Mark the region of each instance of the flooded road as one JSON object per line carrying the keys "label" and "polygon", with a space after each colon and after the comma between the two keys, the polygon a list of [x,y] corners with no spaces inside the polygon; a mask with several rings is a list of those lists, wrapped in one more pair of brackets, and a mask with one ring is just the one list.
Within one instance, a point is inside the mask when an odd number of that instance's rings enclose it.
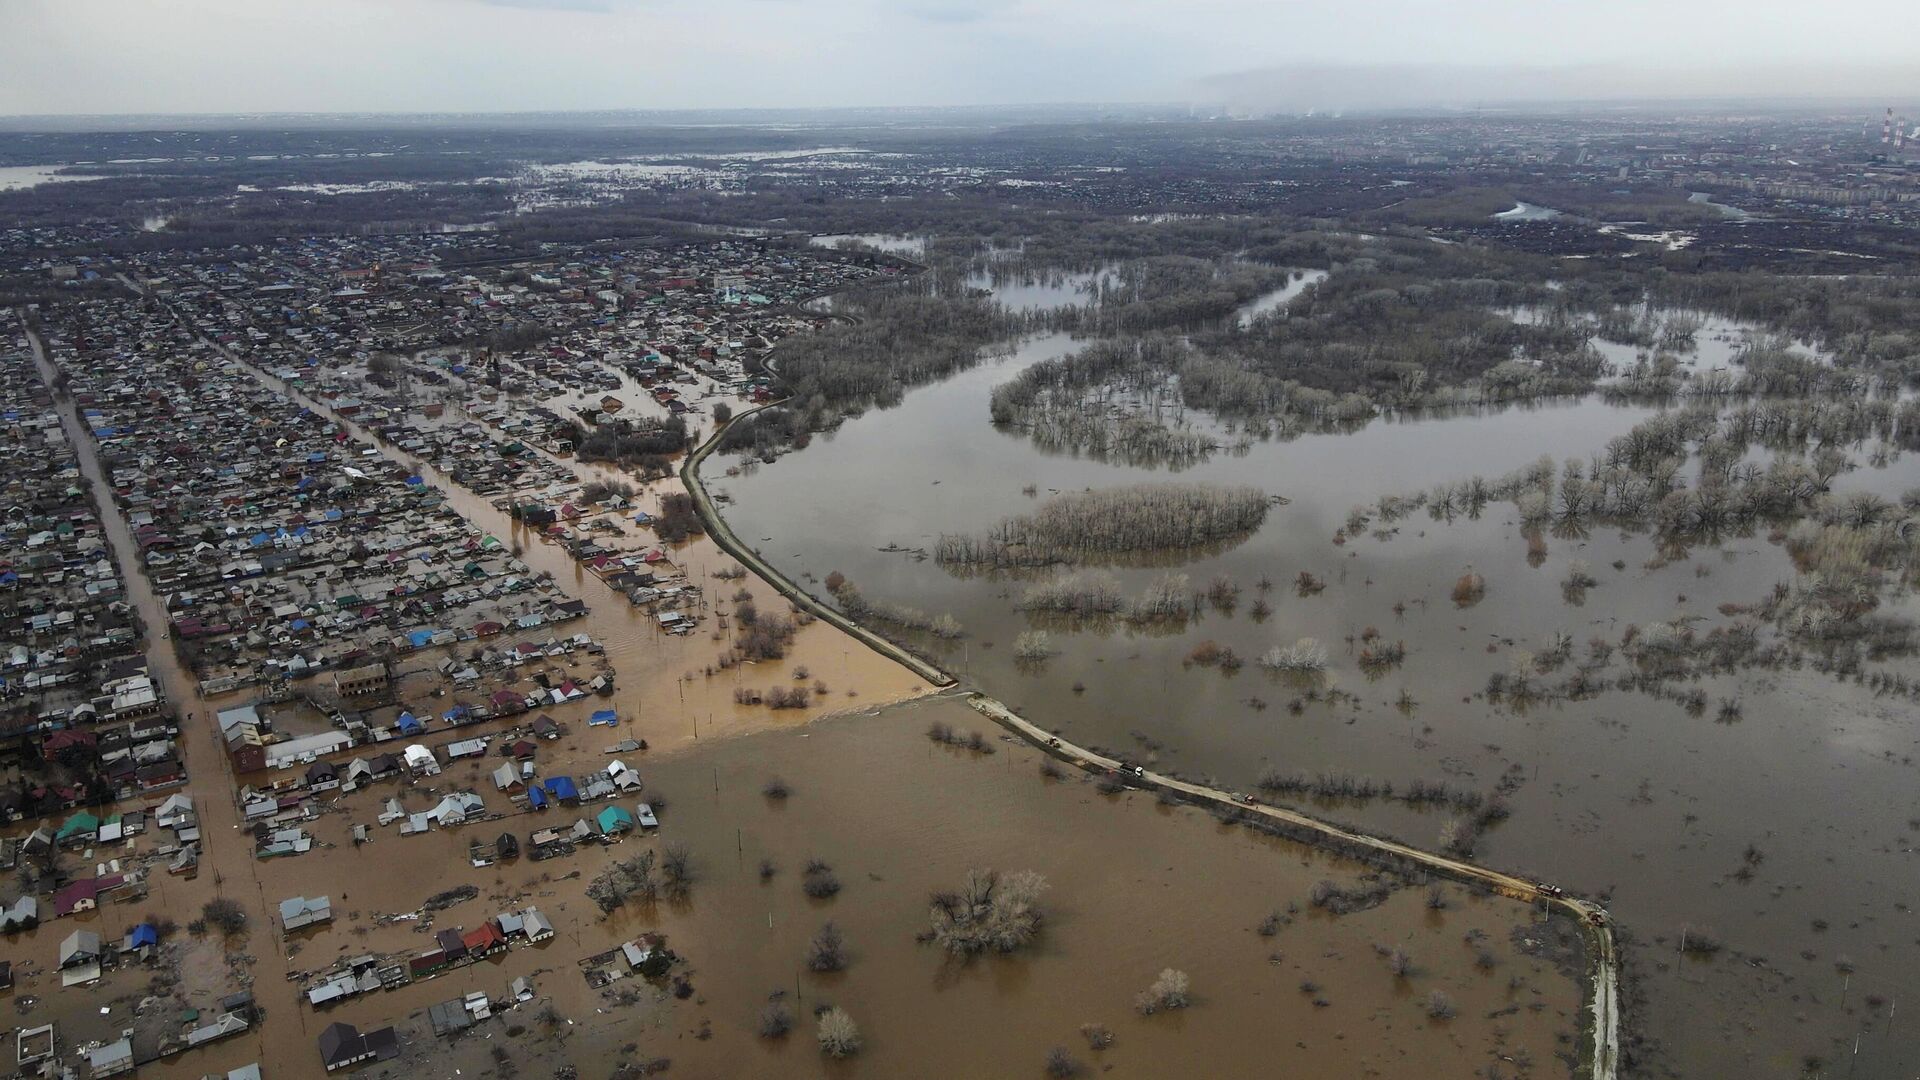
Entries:
{"label": "flooded road", "polygon": [[[181,718],[181,745],[204,838],[197,879],[171,877],[159,862],[149,865],[147,900],[47,924],[8,943],[23,995],[52,995],[64,1044],[117,1038],[147,976],[137,970],[114,972],[92,988],[60,989],[57,946],[74,928],[91,928],[114,940],[144,913],[191,923],[207,900],[225,896],[241,903],[250,929],[223,949],[219,939],[178,934],[180,992],[185,1001],[209,1014],[221,996],[252,986],[268,1018],[248,1034],[191,1052],[177,1063],[193,1075],[262,1060],[276,1076],[321,1076],[312,1040],[331,1019],[347,1019],[367,1029],[405,1017],[406,1001],[361,1000],[337,1016],[316,1015],[298,1003],[277,918],[277,902],[291,895],[348,895],[342,874],[347,822],[337,816],[311,828],[322,846],[296,861],[305,873],[282,875],[283,865],[256,861],[252,832],[242,824],[236,794],[239,784],[210,719],[216,709],[251,700],[247,690],[208,700],[197,691],[197,678],[179,664],[165,637],[169,612],[144,574],[127,522],[114,505],[96,447],[69,398],[56,401],[64,431],[93,490],[105,536],[148,635],[145,644],[154,677]],[[589,771],[605,766],[604,746],[624,737],[647,739],[656,755],[770,727],[796,727],[830,713],[904,699],[924,690],[915,677],[821,622],[802,627],[783,660],[704,674],[728,643],[706,633],[676,637],[659,632],[652,614],[635,608],[564,553],[432,469],[425,472],[469,520],[515,546],[534,570],[548,572],[590,603],[594,615],[570,625],[604,643],[622,678],[619,693],[551,710],[570,730],[544,751]],[[385,883],[407,911],[466,867],[464,835],[446,858],[423,857],[429,846],[384,845],[361,853],[359,876]],[[722,582],[710,573],[733,563],[703,538],[674,549],[673,560],[712,595],[704,604],[709,632],[738,602],[735,590],[743,590],[770,612],[784,609],[785,601],[758,578]],[[822,690],[806,708],[781,711],[734,704],[734,686],[788,685],[802,669]],[[622,719],[614,728],[587,728],[586,712],[613,705]],[[327,414],[325,406],[263,375],[262,380],[306,406]],[[445,983],[409,988],[423,1006],[440,1000]],[[34,360],[48,383],[57,373],[35,335]],[[259,773],[245,778],[253,784],[286,777]],[[302,932],[291,945],[296,956],[311,932]],[[492,791],[483,776],[471,788]]]}
{"label": "flooded road", "polygon": [[[234,798],[235,779],[212,718],[213,707],[197,693],[197,680],[182,668],[164,635],[169,624],[166,609],[143,572],[131,530],[111,498],[112,486],[103,471],[95,445],[70,397],[56,396],[55,407],[95,499],[98,517],[122,581],[145,629],[144,647],[150,670],[179,719],[181,748],[190,779],[188,787],[203,835],[197,878],[170,877],[160,862],[151,866],[147,881],[151,893],[137,910],[162,914],[183,925],[197,917],[204,903],[218,896],[234,900],[245,909],[253,935],[244,947],[250,959],[243,969],[260,990],[261,1002],[271,1010],[287,969],[272,942],[276,898],[267,898],[254,874],[253,844]],[[30,956],[44,969],[58,971],[58,943],[76,928],[87,927],[107,938],[120,937],[135,920],[135,912],[111,906],[94,913],[47,923],[25,939],[29,952],[13,956],[17,965]],[[178,1060],[182,1071],[223,1070],[265,1059],[270,1051],[262,1026]],[[217,963],[184,970],[182,990],[189,1004],[211,1013],[220,997],[246,986],[226,976]],[[131,989],[138,971],[116,973],[86,993],[106,1003]],[[35,361],[43,380],[52,385],[56,371],[38,334],[29,334]],[[95,1009],[99,1038],[114,1039],[128,1014],[102,1014]],[[49,989],[62,1007],[72,1004],[54,977]],[[77,1043],[83,1030],[67,1029],[62,1039]]]}
{"label": "flooded road", "polygon": [[[1196,593],[1220,575],[1239,588],[1234,609],[1206,608],[1177,631],[1031,617],[1016,608],[1032,577],[956,577],[923,556],[941,533],[979,533],[1051,494],[1139,481],[1145,470],[1039,451],[1021,434],[987,424],[987,392],[1028,364],[1072,350],[1072,339],[1054,334],[1025,341],[1013,355],[909,393],[899,407],[862,416],[774,464],[706,478],[735,499],[727,518],[774,564],[847,575],[869,599],[954,615],[969,633],[960,643],[914,642],[1039,724],[1168,770],[1245,790],[1264,769],[1439,782],[1506,797],[1513,817],[1487,831],[1477,859],[1605,899],[1635,941],[1628,951],[1647,997],[1626,1023],[1658,1045],[1656,1068],[1683,1076],[1723,1075],[1730,1051],[1754,1075],[1795,1075],[1808,1055],[1830,1060],[1865,1027],[1859,1060],[1887,1070],[1920,1063],[1920,1035],[1886,1023],[1920,951],[1909,914],[1919,741],[1908,705],[1811,671],[1762,671],[1700,682],[1708,701],[1740,701],[1744,720],[1729,725],[1632,692],[1516,711],[1484,700],[1488,676],[1547,649],[1554,633],[1616,641],[1628,625],[1715,614],[1721,604],[1750,602],[1795,573],[1785,553],[1763,535],[1732,536],[1674,559],[1643,537],[1608,529],[1527,538],[1509,505],[1445,523],[1419,513],[1335,545],[1350,506],[1474,475],[1497,476],[1540,457],[1583,458],[1658,409],[1586,398],[1428,418],[1380,419],[1356,432],[1259,443],[1183,472],[1182,480],[1253,484],[1284,499],[1257,534],[1227,552],[1178,566],[1111,571],[1123,596],[1170,570],[1186,573]],[[1308,809],[1433,847],[1452,814],[1381,800],[1309,801]],[[1334,654],[1330,675],[1308,686],[1262,673],[1251,659],[1307,636]],[[1920,481],[1911,457],[1842,477],[1841,486],[1904,491]],[[1371,675],[1357,665],[1360,638],[1369,627],[1409,648],[1404,664]],[[1013,637],[1033,627],[1048,629],[1057,655],[1038,665],[1012,656]],[[1727,946],[1715,958],[1675,953],[1685,929],[1709,927]],[[1471,570],[1487,579],[1487,598],[1461,610],[1447,596],[1455,577]],[[1234,673],[1188,661],[1204,641],[1231,648],[1248,666]],[[1559,586],[1576,558],[1602,582],[1574,604]],[[1709,329],[1697,360],[1716,367],[1737,343]],[[1304,570],[1326,587],[1303,595],[1293,585]]]}
{"label": "flooded road", "polygon": [[[739,566],[703,535],[664,549],[691,584],[701,588],[702,628],[689,635],[663,633],[653,612],[635,606],[553,541],[459,485],[437,467],[422,462],[422,475],[467,519],[502,540],[535,572],[550,574],[570,595],[588,602],[589,615],[567,625],[603,644],[616,672],[616,690],[610,699],[597,697],[571,707],[582,721],[588,712],[611,706],[620,713],[620,725],[599,732],[607,742],[636,737],[663,751],[687,746],[698,740],[798,724],[831,712],[906,699],[927,689],[921,681],[824,622],[801,627],[784,659],[711,672],[729,640],[717,636],[721,618],[740,602],[732,598],[743,588],[763,611],[782,611],[787,603],[768,583],[752,575],[733,581],[712,577],[715,572]],[[736,687],[760,689],[791,683],[800,670],[829,687],[810,707],[778,711],[734,701]],[[408,456],[377,439],[372,432],[275,377],[250,368],[259,380],[377,446],[393,461],[406,461]],[[657,513],[662,496],[682,490],[675,477],[640,486],[635,503]],[[580,479],[633,479],[595,466],[578,465]],[[576,462],[545,455],[571,470]]]}

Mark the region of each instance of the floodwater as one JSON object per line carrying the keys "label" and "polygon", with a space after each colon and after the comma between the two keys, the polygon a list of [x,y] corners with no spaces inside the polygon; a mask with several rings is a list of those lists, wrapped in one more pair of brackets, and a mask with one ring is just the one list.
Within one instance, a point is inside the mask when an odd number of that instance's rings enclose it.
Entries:
{"label": "floodwater", "polygon": [[991,291],[998,302],[1009,310],[1042,312],[1092,304],[1099,284],[1111,271],[1107,268],[1087,272],[1012,270],[1001,267],[976,270],[966,281],[970,288]]}
{"label": "floodwater", "polygon": [[809,242],[816,246],[831,248],[867,247],[888,253],[916,259],[925,256],[928,237],[921,235],[891,234],[824,234],[811,237]]}
{"label": "floodwater", "polygon": [[77,175],[60,172],[68,166],[58,165],[44,166],[0,166],[0,192],[32,188],[47,183],[98,180],[103,176]]}
{"label": "floodwater", "polygon": [[1688,201],[1713,207],[1720,211],[1723,217],[1731,221],[1745,222],[1753,219],[1754,215],[1744,209],[1715,201],[1709,192],[1690,192]]}
{"label": "floodwater", "polygon": [[[664,750],[702,739],[800,723],[830,712],[905,699],[928,689],[910,674],[827,623],[815,622],[800,628],[784,659],[715,670],[716,659],[730,644],[718,635],[721,617],[733,610],[736,590],[746,588],[759,611],[784,612],[788,604],[771,586],[751,575],[736,582],[714,578],[713,573],[739,565],[703,535],[666,549],[672,563],[705,592],[699,607],[701,629],[683,636],[663,633],[653,612],[629,604],[625,596],[596,577],[562,548],[428,465],[421,472],[465,518],[520,551],[519,557],[534,571],[548,573],[572,596],[588,603],[589,615],[564,625],[569,634],[584,632],[605,646],[616,675],[616,691],[608,698],[593,697],[571,705],[576,736],[588,711],[611,707],[621,716],[618,727],[597,729],[594,737],[609,743],[630,737]],[[817,680],[829,688],[807,708],[777,711],[734,702],[737,687],[761,690],[791,683],[804,668],[808,685]],[[676,477],[640,487],[635,504],[657,513],[662,496],[682,490]],[[290,396],[372,441],[369,433],[337,415],[322,402],[292,390]],[[617,472],[567,461],[582,479],[622,479]],[[392,459],[408,460],[400,451],[377,443]],[[288,391],[276,378],[262,377],[269,385]]]}
{"label": "floodwater", "polygon": [[1321,270],[1298,271],[1286,285],[1257,297],[1237,310],[1232,317],[1235,325],[1244,328],[1250,325],[1255,319],[1285,306],[1312,285],[1326,278],[1327,273]]}
{"label": "floodwater", "polygon": [[[1740,700],[1745,719],[1722,725],[1671,702],[1617,690],[1586,701],[1515,711],[1481,697],[1490,673],[1505,673],[1564,631],[1583,656],[1589,637],[1617,642],[1628,625],[1693,616],[1715,625],[1719,604],[1755,601],[1794,572],[1784,552],[1763,535],[1733,536],[1678,558],[1663,558],[1648,538],[1599,527],[1585,535],[1549,536],[1534,560],[1509,505],[1446,524],[1419,513],[1337,546],[1333,540],[1352,505],[1478,474],[1495,477],[1545,455],[1583,459],[1657,409],[1584,398],[1439,417],[1378,420],[1356,432],[1259,443],[1184,471],[1182,480],[1253,484],[1288,501],[1242,544],[1176,567],[1113,571],[1126,596],[1169,569],[1188,574],[1196,592],[1220,574],[1242,589],[1233,614],[1211,609],[1175,632],[1030,619],[1015,608],[1028,579],[953,576],[924,555],[942,532],[981,532],[1053,493],[1164,477],[1148,471],[1037,450],[1022,434],[989,426],[986,395],[1026,365],[1075,347],[1064,334],[1026,340],[1012,355],[909,393],[898,407],[866,414],[776,463],[712,482],[735,498],[729,520],[775,565],[848,576],[872,600],[954,615],[969,632],[960,643],[915,642],[967,679],[1067,737],[1244,790],[1264,767],[1446,782],[1487,795],[1510,776],[1512,817],[1486,834],[1479,857],[1606,900],[1625,927],[1647,1000],[1628,1014],[1628,1029],[1659,1044],[1651,1069],[1681,1075],[1795,1075],[1809,1056],[1831,1061],[1864,1029],[1859,1062],[1883,1075],[1920,1063],[1920,1033],[1886,1023],[1920,956],[1910,909],[1918,802],[1912,709],[1811,671],[1753,672],[1701,684],[1711,701]],[[1322,813],[1435,846],[1447,815],[1391,803],[1308,803]],[[1314,692],[1261,672],[1252,659],[1304,636],[1319,639],[1334,660]],[[1369,626],[1409,647],[1406,663],[1375,679],[1358,669],[1356,639]],[[1898,490],[1920,483],[1911,455],[1842,483]],[[1011,656],[1014,636],[1035,626],[1049,630],[1056,656],[1036,666]],[[1248,665],[1234,674],[1183,662],[1199,642],[1229,645]],[[1705,927],[1728,946],[1709,960],[1673,955],[1683,929]],[[1468,569],[1486,576],[1487,599],[1464,611],[1449,600],[1450,583]],[[1558,587],[1573,559],[1585,560],[1602,583],[1574,605]],[[1303,570],[1327,583],[1326,591],[1301,597],[1292,584]],[[1263,574],[1274,583],[1264,622],[1251,615]],[[1734,344],[1703,330],[1707,353]]]}
{"label": "floodwater", "polygon": [[[490,839],[499,829],[386,842],[360,852],[351,848],[348,818],[332,814],[306,826],[322,845],[283,864],[257,863],[234,796],[239,785],[210,723],[211,711],[248,700],[248,691],[205,699],[162,637],[145,643],[154,674],[181,718],[181,743],[205,840],[197,878],[170,878],[162,863],[149,863],[146,900],[56,922],[8,939],[5,955],[16,962],[16,1001],[41,1000],[31,1022],[57,1021],[62,1047],[117,1038],[146,992],[149,973],[138,968],[115,971],[91,988],[58,987],[58,945],[73,929],[91,929],[113,941],[148,912],[186,923],[214,896],[234,898],[244,907],[252,930],[231,948],[243,961],[225,962],[218,943],[178,935],[185,948],[176,1003],[155,1006],[142,1030],[173,1029],[173,1008],[191,1006],[209,1015],[220,996],[251,986],[269,1018],[251,1032],[175,1059],[183,1074],[227,1070],[258,1060],[275,1076],[321,1076],[312,1040],[329,1021],[343,1018],[366,1030],[453,995],[450,980],[419,984],[400,995],[361,998],[333,1016],[301,1008],[288,974],[324,966],[304,947],[285,953],[275,918],[277,901],[293,895],[337,895],[338,928],[302,934],[302,942],[333,931],[357,953],[376,947],[406,953],[422,947],[418,938],[378,938],[348,906],[357,883],[378,883],[362,895],[388,904],[358,913],[403,912],[464,877],[485,880],[467,872],[466,843],[474,835]],[[549,572],[592,606],[592,615],[566,626],[604,643],[621,679],[616,695],[549,709],[569,730],[540,749],[548,772],[603,769],[608,745],[623,739],[646,739],[652,750],[623,756],[641,769],[674,750],[733,742],[725,737],[777,727],[796,728],[827,714],[899,701],[926,691],[911,674],[818,621],[800,629],[785,659],[704,674],[727,644],[710,633],[741,587],[767,612],[785,610],[785,600],[757,578],[722,582],[709,574],[734,562],[703,538],[673,549],[673,560],[708,591],[701,633],[682,637],[660,634],[650,613],[634,608],[566,555],[430,468],[424,472],[473,523],[524,549],[521,557],[536,571]],[[167,626],[166,609],[138,568],[136,550],[124,518],[103,502],[100,519],[133,603],[151,633]],[[777,711],[733,702],[734,687],[790,684],[802,668],[826,688],[807,708]],[[111,488],[70,402],[61,405],[62,421],[98,499]],[[482,774],[465,778],[495,812],[507,809],[506,800]],[[371,821],[392,786],[359,795],[355,820]],[[612,704],[621,717],[615,728],[589,728],[586,713]],[[459,988],[504,995],[508,974]],[[44,380],[55,374],[35,340],[35,356]],[[604,1046],[582,1064],[595,1064],[618,1055]],[[406,794],[413,810],[431,805],[427,794]],[[67,861],[70,872],[96,855],[89,851]],[[294,393],[301,403],[326,413],[321,403]],[[527,951],[520,957],[548,961],[543,951]],[[433,1050],[429,1035],[412,1052]],[[151,833],[138,847],[149,852],[155,839]],[[250,784],[283,777],[249,775]],[[560,982],[543,968],[541,982]],[[579,955],[617,944],[614,938]],[[125,854],[102,850],[98,860]]]}
{"label": "floodwater", "polygon": [[1495,220],[1506,222],[1537,221],[1553,220],[1565,215],[1562,211],[1517,200],[1513,208],[1492,215]]}
{"label": "floodwater", "polygon": [[[1424,889],[1402,889],[1376,908],[1336,919],[1312,909],[1306,896],[1317,880],[1356,881],[1354,866],[1286,842],[1219,825],[1199,809],[1158,807],[1148,795],[1101,796],[1085,778],[1044,779],[1036,750],[996,738],[990,755],[932,745],[921,733],[936,718],[966,730],[996,730],[954,699],[934,699],[718,744],[642,767],[648,797],[665,802],[660,832],[541,863],[523,860],[474,871],[464,865],[468,839],[560,820],[549,814],[401,839],[385,829],[360,850],[346,842],[349,822],[366,820],[391,788],[350,796],[313,828],[337,849],[262,866],[268,896],[327,893],[363,927],[377,913],[404,913],[453,880],[478,883],[483,897],[439,914],[434,929],[469,925],[500,909],[536,903],[558,928],[555,940],[398,991],[361,998],[301,1022],[385,1023],[473,989],[497,993],[521,973],[574,1024],[562,1046],[531,1034],[506,1040],[522,1075],[550,1075],[563,1059],[599,1076],[613,1060],[672,1059],[672,1076],[1038,1076],[1047,1050],[1061,1045],[1121,1076],[1269,1076],[1277,1065],[1302,1075],[1468,1076],[1500,1054],[1531,1056],[1538,1076],[1566,1075],[1554,1052],[1569,1049],[1581,1006],[1577,982],[1519,943],[1545,940],[1565,922],[1535,923],[1529,907],[1448,887],[1445,910],[1428,911]],[[1047,877],[1046,925],[1029,951],[959,963],[918,942],[932,891],[956,887],[969,869],[1034,870]],[[648,931],[661,932],[684,959],[695,996],[677,1004],[644,989],[638,1004],[614,1006],[589,989],[574,962]],[[697,878],[688,901],[629,908],[603,921],[583,885],[608,863],[672,841],[690,847]],[[292,966],[313,971],[341,956],[424,948],[410,922],[356,931],[337,925],[305,936]],[[828,1001],[849,1010],[867,1042],[860,1057],[836,1067],[815,1049],[810,1011]],[[1186,1012],[1140,1018],[1131,999],[1168,966],[1190,974],[1197,1000]],[[829,919],[844,932],[851,961],[842,973],[813,975],[802,964],[808,939]],[[792,1035],[775,1042],[754,1037],[753,1020],[772,992],[782,992],[800,1018]],[[800,889],[802,864],[815,857],[831,865],[843,888],[832,900],[810,900]],[[403,881],[355,867],[386,867],[398,853],[446,869],[446,882]],[[455,1044],[445,1071],[485,1072],[489,1045],[476,1031]],[[1087,1052],[1078,1028],[1104,1022],[1118,1038],[1103,1055]],[[1412,978],[1396,979],[1373,946],[1404,949],[1416,963]],[[1422,1003],[1436,989],[1457,1003],[1458,1019],[1429,1022]],[[1300,911],[1272,938],[1254,933],[1261,919],[1293,902]],[[1492,969],[1476,969],[1473,930],[1496,959]],[[426,1061],[412,1059],[369,1075],[410,1076]],[[793,792],[782,802],[760,794],[775,775]],[[762,882],[760,860],[771,859],[776,873]],[[535,1026],[524,1010],[507,1021]],[[473,782],[446,774],[443,787]]]}
{"label": "floodwater", "polygon": [[[1650,362],[1656,354],[1672,355],[1679,368],[1695,376],[1714,371],[1738,374],[1745,351],[1752,347],[1774,344],[1785,338],[1758,325],[1709,312],[1689,310],[1653,310],[1656,321],[1671,315],[1696,319],[1698,327],[1693,336],[1691,350],[1681,352],[1659,345],[1648,347],[1592,336],[1588,344],[1606,360],[1613,370],[1601,382],[1615,381],[1644,361]],[[1538,325],[1555,316],[1547,309],[1535,305],[1498,309],[1498,313],[1522,325]],[[1790,341],[1790,347],[1823,364],[1832,365],[1833,355],[1810,340]],[[1597,320],[1586,319],[1584,324],[1597,331]]]}

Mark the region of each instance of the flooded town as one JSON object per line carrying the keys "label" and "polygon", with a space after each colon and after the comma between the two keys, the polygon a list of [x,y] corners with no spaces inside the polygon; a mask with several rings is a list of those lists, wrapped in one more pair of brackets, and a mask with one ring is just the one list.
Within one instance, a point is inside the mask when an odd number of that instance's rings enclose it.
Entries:
{"label": "flooded town", "polygon": [[[0,601],[0,1075],[45,1078],[863,1077],[1898,1078],[1920,1071],[1920,1038],[1899,1007],[1920,995],[1920,667],[1920,104],[1825,95],[1541,89],[1532,75],[1345,68],[1196,72],[1194,105],[917,104],[819,108],[768,50],[769,107],[732,108],[724,95],[636,112],[538,96],[447,109],[376,73],[392,105],[264,110],[241,92],[157,81],[152,109],[98,80],[56,99],[0,84]],[[614,5],[472,5],[470,43],[569,39],[587,56],[667,15]],[[0,18],[51,42],[183,31],[30,0]],[[268,25],[344,44],[340,28],[191,0],[237,42]],[[1000,11],[924,16],[966,43]],[[410,6],[364,46],[418,31]]]}

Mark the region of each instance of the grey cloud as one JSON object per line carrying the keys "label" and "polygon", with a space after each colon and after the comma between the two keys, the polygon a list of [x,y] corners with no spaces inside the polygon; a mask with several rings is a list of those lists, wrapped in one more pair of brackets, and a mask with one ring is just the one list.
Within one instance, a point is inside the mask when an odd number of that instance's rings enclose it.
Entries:
{"label": "grey cloud", "polygon": [[1801,63],[1761,63],[1685,66],[1590,64],[1555,66],[1413,64],[1339,65],[1304,63],[1209,76],[1195,81],[1199,96],[1241,111],[1371,110],[1416,107],[1466,107],[1536,104],[1551,102],[1613,102],[1730,99],[1779,100],[1809,97],[1849,97],[1902,94],[1920,80],[1920,63],[1824,65]]}
{"label": "grey cloud", "polygon": [[553,10],[596,13],[608,13],[614,10],[615,4],[610,0],[475,0],[483,6],[540,10]]}

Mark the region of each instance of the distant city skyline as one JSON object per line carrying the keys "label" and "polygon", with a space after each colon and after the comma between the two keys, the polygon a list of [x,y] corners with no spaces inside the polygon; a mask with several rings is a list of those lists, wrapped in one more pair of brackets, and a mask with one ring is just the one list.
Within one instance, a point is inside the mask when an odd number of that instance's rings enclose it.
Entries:
{"label": "distant city skyline", "polygon": [[1648,98],[1886,96],[1896,106],[1920,97],[1920,66],[1911,43],[1920,22],[1897,0],[1819,5],[1686,0],[1541,5],[1507,0],[1456,5],[1414,0],[1345,3],[1229,0],[720,0],[690,5],[641,0],[172,0],[165,4],[75,0],[8,0],[0,6],[0,114],[327,112],[494,112],[632,109],[991,105],[1043,102],[1165,102],[1289,111]]}

